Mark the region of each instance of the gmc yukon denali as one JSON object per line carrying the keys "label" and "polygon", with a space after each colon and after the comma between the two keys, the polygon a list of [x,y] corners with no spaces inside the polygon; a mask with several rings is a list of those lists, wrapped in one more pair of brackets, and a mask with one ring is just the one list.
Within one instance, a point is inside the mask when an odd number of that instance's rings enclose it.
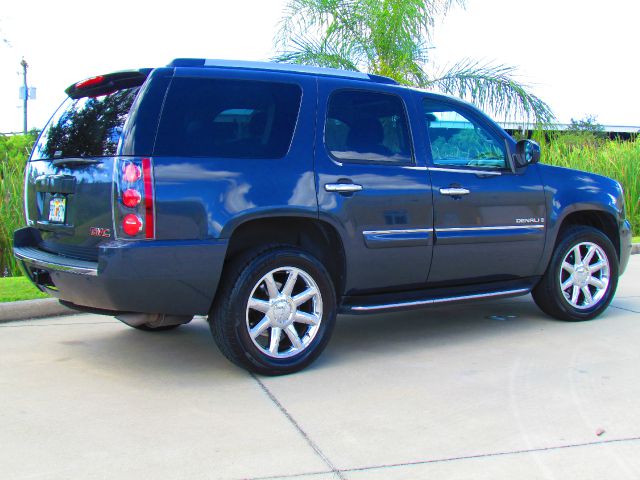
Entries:
{"label": "gmc yukon denali", "polygon": [[71,308],[113,315],[134,328],[149,331],[169,330],[190,321],[195,315],[207,315],[216,344],[231,361],[254,372],[273,375],[298,371],[316,359],[329,341],[337,314],[383,313],[455,302],[530,294],[544,313],[564,321],[592,320],[608,307],[630,256],[631,238],[620,183],[602,176],[539,164],[540,148],[532,140],[515,141],[485,114],[461,100],[398,85],[387,78],[355,72],[280,64],[178,58],[165,67],[116,72],[83,80],[66,89],[67,98],[46,125],[33,149],[25,171],[25,228],[15,231],[14,252],[25,273],[37,287]]}

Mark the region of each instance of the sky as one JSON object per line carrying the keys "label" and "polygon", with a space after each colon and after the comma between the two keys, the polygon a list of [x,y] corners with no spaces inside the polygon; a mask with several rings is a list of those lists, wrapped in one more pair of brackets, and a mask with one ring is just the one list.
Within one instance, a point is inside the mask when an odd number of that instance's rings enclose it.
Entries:
{"label": "sky", "polygon": [[[22,81],[20,61],[24,57],[28,64],[28,85],[37,88],[37,98],[28,102],[28,128],[42,128],[65,96],[64,89],[71,84],[88,77],[123,69],[162,66],[177,57],[195,57],[252,60],[267,60],[274,55],[273,40],[286,0],[224,0],[165,2],[142,2],[114,0],[105,3],[72,0],[32,1],[5,0],[0,11],[0,36],[11,44],[0,44],[0,132],[21,131],[23,122],[22,102],[17,98]],[[530,2],[507,0],[467,0],[467,9],[456,8],[435,24],[431,60],[442,69],[464,58],[518,66],[519,80],[528,84],[533,92],[547,102],[562,123],[592,115],[602,124],[640,126],[640,96],[638,92],[640,36],[637,24],[640,14],[640,3],[636,0],[538,0]]]}

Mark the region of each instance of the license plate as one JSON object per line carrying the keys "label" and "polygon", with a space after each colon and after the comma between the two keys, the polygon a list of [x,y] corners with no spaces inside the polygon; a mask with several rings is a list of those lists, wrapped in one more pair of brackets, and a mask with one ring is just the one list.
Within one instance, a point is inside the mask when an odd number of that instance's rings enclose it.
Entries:
{"label": "license plate", "polygon": [[60,223],[64,223],[65,219],[66,203],[66,198],[62,197],[55,197],[50,200],[49,219],[50,222]]}

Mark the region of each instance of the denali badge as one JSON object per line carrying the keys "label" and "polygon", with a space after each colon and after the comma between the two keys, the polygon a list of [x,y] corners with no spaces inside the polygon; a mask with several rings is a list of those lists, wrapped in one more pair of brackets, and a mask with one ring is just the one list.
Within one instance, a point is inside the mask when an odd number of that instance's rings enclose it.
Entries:
{"label": "denali badge", "polygon": [[516,218],[516,224],[543,224],[545,220],[544,218]]}
{"label": "denali badge", "polygon": [[98,227],[90,227],[90,234],[91,236],[108,238],[112,236],[111,235],[110,229]]}

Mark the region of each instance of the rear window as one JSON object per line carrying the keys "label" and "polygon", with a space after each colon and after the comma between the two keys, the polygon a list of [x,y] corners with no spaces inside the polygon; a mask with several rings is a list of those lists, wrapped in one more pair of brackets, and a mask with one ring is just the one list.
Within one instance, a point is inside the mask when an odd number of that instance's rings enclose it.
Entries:
{"label": "rear window", "polygon": [[298,85],[281,83],[195,78],[174,78],[164,105],[154,155],[241,158],[280,158],[286,155],[292,140],[301,100],[301,89]]}
{"label": "rear window", "polygon": [[138,87],[121,90],[105,95],[75,99],[68,98],[56,112],[41,135],[34,149],[32,159],[46,159],[76,157],[91,157],[112,156],[116,154],[123,128],[134,100],[140,88]]}

